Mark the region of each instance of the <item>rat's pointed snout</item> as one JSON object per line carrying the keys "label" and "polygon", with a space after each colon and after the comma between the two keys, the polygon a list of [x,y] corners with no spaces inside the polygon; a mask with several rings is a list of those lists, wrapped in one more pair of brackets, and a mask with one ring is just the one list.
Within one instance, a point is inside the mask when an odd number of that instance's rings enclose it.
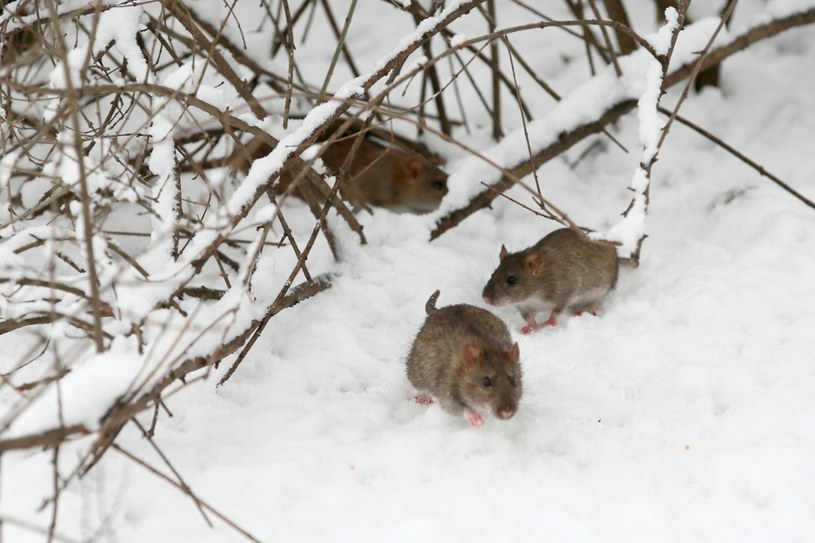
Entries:
{"label": "rat's pointed snout", "polygon": [[516,407],[511,405],[500,407],[497,413],[498,417],[503,420],[507,420],[513,417],[516,412]]}

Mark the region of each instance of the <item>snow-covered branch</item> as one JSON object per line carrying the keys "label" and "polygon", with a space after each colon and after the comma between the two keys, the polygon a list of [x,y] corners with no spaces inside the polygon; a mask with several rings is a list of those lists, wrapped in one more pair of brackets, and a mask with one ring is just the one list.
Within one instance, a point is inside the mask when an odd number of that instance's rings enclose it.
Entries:
{"label": "snow-covered branch", "polygon": [[[482,0],[456,1],[435,16],[426,18],[369,72],[340,86],[331,99],[311,109],[298,125],[287,132],[280,128],[278,118],[261,121],[263,110],[228,59],[217,51],[184,6],[174,2],[172,11],[189,33],[186,37],[173,29],[177,51],[170,50],[172,57],[212,53],[214,70],[233,88],[224,88],[196,62],[160,70],[145,48],[136,47],[142,14],[154,8],[147,6],[80,12],[87,25],[65,23],[81,45],[65,52],[57,65],[75,85],[34,86],[8,70],[0,74],[0,84],[7,95],[47,98],[49,106],[44,113],[30,107],[18,113],[58,126],[79,139],[91,134],[88,157],[79,157],[82,147],[60,146],[43,186],[53,185],[42,197],[52,204],[19,214],[13,205],[6,217],[2,250],[9,255],[2,273],[4,332],[27,332],[37,339],[41,325],[57,322],[64,328],[58,344],[77,342],[79,354],[67,363],[68,372],[56,382],[40,378],[36,396],[25,395],[0,419],[1,449],[55,445],[70,436],[98,432],[102,435],[93,455],[106,448],[127,420],[161,398],[162,392],[191,372],[210,367],[243,348],[244,356],[268,320],[283,309],[328,287],[329,282],[317,280],[308,271],[308,258],[333,208],[361,235],[361,226],[336,194],[300,155],[369,89],[384,78],[394,79],[410,53]],[[222,174],[200,171],[200,178],[180,178],[179,158],[189,159],[179,142],[187,128],[215,122],[224,138],[239,130],[267,145],[271,152],[254,160],[246,176],[234,189]],[[320,188],[326,205],[314,201],[316,222],[306,241],[299,243],[276,205],[272,213],[258,205],[284,171],[304,171],[304,182]],[[246,288],[268,245],[270,226],[279,221],[297,258],[290,271],[260,300]],[[145,211],[153,226],[134,252],[107,240],[107,236],[139,234],[131,225]],[[87,172],[88,191],[77,208],[75,191],[59,182],[70,164],[81,163]],[[86,122],[65,122],[65,103],[96,105]],[[214,303],[187,299],[184,295],[201,288],[214,293],[212,278],[226,283]],[[104,393],[91,397],[79,393],[92,379],[110,371]],[[20,171],[21,163],[33,166],[37,156],[13,154],[6,183]],[[70,225],[95,238],[96,255],[76,244]],[[104,263],[89,295],[78,287],[98,260]],[[227,254],[240,242],[252,247],[240,264]],[[231,99],[248,102],[255,116],[234,114]],[[56,216],[55,226],[44,226],[42,220],[63,205],[72,213]],[[43,277],[39,260],[46,259],[56,246],[54,261]],[[103,220],[110,214],[123,225],[111,229]],[[96,338],[97,355],[87,350],[86,337]],[[246,240],[240,232],[261,227],[254,239]],[[298,290],[290,287],[301,273],[308,279]],[[193,287],[191,282],[204,280],[208,287]],[[225,265],[241,276],[231,279]],[[75,332],[85,333],[77,341],[69,338]],[[77,219],[83,208],[87,223]],[[87,322],[90,309],[96,322]]]}
{"label": "snow-covered branch", "polygon": [[[643,71],[651,55],[638,51],[622,59],[624,76],[617,81],[611,70],[607,70],[575,88],[548,112],[529,126],[530,140],[534,154],[531,160],[522,150],[525,144],[521,129],[509,135],[485,155],[507,171],[509,175],[503,175],[497,170],[484,174],[483,161],[471,158],[458,175],[469,178],[475,177],[489,184],[490,188],[483,190],[472,197],[463,205],[447,212],[440,218],[431,233],[431,240],[437,238],[480,210],[486,208],[501,193],[515,184],[515,179],[520,179],[567,150],[590,135],[596,134],[634,109],[638,99],[643,93]],[[702,71],[719,63],[759,41],[771,38],[787,30],[815,23],[815,6],[805,9],[759,18],[754,26],[734,32],[719,40],[705,57],[701,65]],[[704,20],[688,26],[682,31],[673,62],[663,82],[665,89],[687,79],[697,65],[696,52],[702,49],[717,25],[717,21]]]}

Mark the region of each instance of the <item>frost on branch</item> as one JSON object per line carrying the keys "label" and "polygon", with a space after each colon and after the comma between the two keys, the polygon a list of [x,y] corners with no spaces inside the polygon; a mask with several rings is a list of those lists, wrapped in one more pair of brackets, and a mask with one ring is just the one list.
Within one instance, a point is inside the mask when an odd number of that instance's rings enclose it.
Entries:
{"label": "frost on branch", "polygon": [[[217,2],[20,2],[8,3],[0,19],[4,38],[0,68],[0,104],[3,114],[0,167],[0,336],[15,346],[0,371],[0,452],[19,448],[64,455],[55,477],[69,487],[130,429],[148,437],[166,420],[179,389],[211,375],[224,383],[251,353],[265,326],[283,310],[330,287],[333,281],[354,281],[347,272],[366,265],[365,239],[392,241],[413,228],[423,236],[435,221],[448,230],[487,205],[496,196],[480,182],[508,188],[585,137],[603,131],[612,143],[616,130],[608,126],[638,104],[641,168],[618,185],[635,191],[631,210],[608,235],[633,253],[645,232],[650,166],[656,156],[662,123],[656,113],[662,89],[683,79],[712,30],[710,20],[688,27],[674,48],[671,42],[680,23],[675,11],[657,35],[631,38],[642,48],[616,60],[622,75],[616,75],[606,43],[587,44],[594,65],[556,91],[516,47],[516,33],[573,31],[569,39],[581,39],[583,27],[601,24],[592,20],[542,21],[531,16],[528,29],[503,29],[500,21],[485,25],[489,11],[479,1],[378,3],[415,26],[387,38],[382,50],[358,60],[355,40],[304,40],[305,17],[280,3],[259,2],[279,18],[272,24],[263,13],[248,25],[234,22],[251,3],[237,3],[235,14]],[[362,133],[381,142],[430,146],[446,157],[450,191],[438,212],[419,217],[355,210],[343,200],[343,169],[329,179],[317,157],[335,140],[352,140]],[[321,94],[316,60],[334,57],[343,61],[326,94]],[[542,216],[567,222],[567,211],[545,202],[546,184],[534,194]],[[733,54],[737,41],[760,34],[748,29],[725,40],[710,56]],[[653,57],[672,54],[670,72]],[[460,85],[472,100],[457,100]],[[314,8],[322,13],[335,3],[325,2]],[[458,26],[465,15],[478,23]],[[498,142],[487,134],[510,133]],[[485,27],[496,31],[488,37],[478,35]]]}

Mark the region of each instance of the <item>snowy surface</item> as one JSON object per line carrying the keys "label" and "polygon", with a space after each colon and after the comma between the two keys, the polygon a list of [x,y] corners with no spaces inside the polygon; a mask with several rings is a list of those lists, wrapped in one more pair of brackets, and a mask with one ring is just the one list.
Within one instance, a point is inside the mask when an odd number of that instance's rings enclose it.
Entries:
{"label": "snowy surface", "polygon": [[[360,215],[369,243],[363,247],[338,223],[344,261],[330,267],[338,275],[331,289],[275,317],[236,374],[221,389],[213,386],[233,360],[225,360],[213,376],[164,399],[173,417],[160,410],[155,441],[196,495],[264,542],[385,541],[710,541],[723,542],[810,541],[815,539],[815,358],[815,282],[815,213],[707,141],[676,124],[653,170],[646,239],[639,270],[622,269],[619,285],[598,316],[573,317],[530,337],[519,334],[522,318],[511,310],[500,312],[520,344],[525,389],[519,413],[509,421],[490,420],[479,431],[437,407],[414,404],[403,361],[423,317],[424,302],[433,290],[441,289],[440,305],[464,302],[481,305],[480,290],[497,262],[502,242],[512,251],[528,246],[556,227],[503,200],[428,244],[433,218],[378,212]],[[726,61],[720,87],[692,95],[682,111],[814,199],[815,171],[810,155],[815,129],[814,74],[815,28],[792,31]],[[99,534],[102,541],[245,541],[242,536],[212,515],[210,529],[191,499],[113,450],[61,498],[59,531],[77,541]],[[590,141],[538,171],[548,196],[580,223],[604,231],[616,223],[632,195],[626,188],[641,158],[640,121],[631,113],[614,130],[632,152],[625,154],[599,136],[600,150],[577,160]],[[76,399],[65,421],[96,424],[88,414],[103,411],[124,391],[164,363],[123,344],[115,354],[87,357],[73,378],[65,377],[64,392]],[[2,455],[0,517],[47,528],[51,511],[38,509],[52,491],[52,453],[29,451]],[[205,352],[222,339],[205,335],[210,323],[230,314],[238,330],[256,315],[235,288],[225,299],[206,308],[195,343],[176,343],[180,326],[165,310],[150,317],[168,332],[148,340],[169,357]],[[495,173],[483,163],[447,149],[452,191],[443,206],[452,208]],[[354,40],[380,39],[385,45],[369,51],[369,67],[411,30],[409,24],[398,32],[360,16]],[[173,477],[161,459],[131,423],[118,440],[119,446]],[[577,70],[540,55],[539,63],[564,94],[580,81]],[[2,371],[25,351],[11,336],[0,336]],[[462,139],[505,160],[509,151],[490,145],[487,128]],[[46,539],[6,522],[3,538],[14,543]],[[69,474],[88,437],[64,448],[60,467]],[[49,416],[33,409],[15,423],[14,432],[38,427]],[[266,256],[257,266],[274,278],[289,271],[285,264]],[[249,184],[278,165],[283,155],[257,162]],[[754,24],[759,13],[745,8],[733,26]],[[786,14],[805,3],[775,1],[770,8]],[[139,315],[153,300],[120,300]],[[484,27],[461,25],[455,33],[475,37]],[[512,44],[540,48],[540,33]],[[557,114],[573,119],[587,112],[569,110],[568,103]],[[679,96],[676,88],[661,100],[669,108]],[[610,86],[604,90],[628,96],[634,89]],[[516,113],[505,116],[513,129],[520,128]],[[254,218],[262,221],[272,210],[258,208]],[[37,401],[47,409],[55,397],[44,395]],[[257,297],[270,297],[256,278]],[[148,428],[153,412],[145,412],[139,419]],[[528,195],[519,189],[511,194],[528,203]],[[160,170],[172,157],[156,158]],[[553,104],[538,104],[539,117]],[[311,225],[303,208],[302,225]]]}

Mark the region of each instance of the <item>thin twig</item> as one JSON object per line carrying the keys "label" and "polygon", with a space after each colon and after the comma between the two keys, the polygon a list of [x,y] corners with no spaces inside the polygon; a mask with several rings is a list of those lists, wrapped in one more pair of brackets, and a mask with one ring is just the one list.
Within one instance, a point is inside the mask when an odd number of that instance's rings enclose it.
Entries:
{"label": "thin twig", "polygon": [[[600,25],[600,30],[606,44],[606,46],[610,56],[612,64],[615,70],[617,77],[623,76],[621,68],[617,59],[617,55],[614,49],[611,39],[605,26]],[[597,21],[601,20],[601,16],[596,4],[595,0],[587,0]]]}
{"label": "thin twig", "polygon": [[164,463],[173,473],[177,480],[176,485],[186,494],[191,498],[209,527],[212,529],[213,525],[206,513],[202,502],[195,494],[175,467],[154,440],[152,434],[148,434],[147,431],[136,418],[131,419],[141,432],[148,442]]}
{"label": "thin twig", "polygon": [[788,184],[767,170],[762,166],[707,130],[695,123],[674,112],[663,107],[659,107],[659,111],[664,115],[669,116],[673,115],[675,120],[686,126],[709,140],[754,169],[762,176],[768,178],[790,194],[809,207],[815,210],[815,203],[793,188]]}
{"label": "thin twig", "polygon": [[[344,48],[348,30],[356,7],[357,0],[351,0],[348,12],[346,16],[342,30],[338,37],[338,43],[321,87],[320,93],[325,94],[331,79],[332,75],[340,54]],[[330,9],[327,2],[323,0],[323,5],[330,20],[332,19]],[[355,68],[352,69],[356,72]]]}
{"label": "thin twig", "polygon": [[[493,105],[492,110],[493,116],[492,120],[493,122],[492,135],[494,140],[499,141],[503,136],[501,117],[500,83],[498,74],[500,73],[499,56],[499,52],[498,45],[496,40],[490,40],[490,55],[492,63],[492,89]],[[487,19],[490,33],[494,32],[497,26],[496,17],[495,0],[487,0]],[[517,80],[515,80],[515,89],[517,89]],[[479,6],[480,10],[483,15],[483,9]],[[514,76],[514,67],[513,69],[513,78]]]}
{"label": "thin twig", "polygon": [[290,111],[293,85],[293,77],[295,64],[294,55],[295,46],[292,28],[293,26],[293,21],[288,2],[288,0],[281,0],[281,4],[286,18],[286,49],[288,54],[287,85],[287,91],[285,95],[284,110],[282,124],[283,129],[288,128],[288,123]]}
{"label": "thin twig", "polygon": [[90,291],[90,301],[93,319],[93,337],[97,353],[104,352],[104,334],[101,320],[102,314],[96,266],[96,258],[93,240],[93,231],[94,225],[91,220],[90,197],[81,136],[79,129],[81,125],[79,121],[79,93],[75,86],[69,64],[67,46],[60,27],[58,11],[54,0],[49,0],[48,7],[55,25],[64,74],[67,98],[71,105],[69,111],[74,129],[73,134],[74,150],[78,173],[81,196],[82,234],[84,239],[88,270],[88,279]]}
{"label": "thin twig", "polygon": [[[435,65],[431,65],[424,73],[427,77],[433,91],[433,95],[439,119],[440,127],[443,134],[452,135],[452,127],[447,115],[439,77]],[[424,10],[420,4],[415,0],[411,0],[408,9],[413,16],[414,22],[417,26],[422,20],[424,14]],[[426,58],[433,58],[432,50],[430,40],[428,40],[421,45]]]}
{"label": "thin twig", "polygon": [[194,496],[189,489],[168,477],[133,454],[114,443],[112,448],[127,458],[176,488],[179,490],[192,496],[195,501],[203,508],[209,511],[216,517],[249,540],[256,543],[262,542],[250,533],[210,505],[198,497]]}
{"label": "thin twig", "polygon": [[[611,106],[595,119],[560,134],[557,140],[536,152],[534,159],[531,163],[527,161],[509,170],[517,178],[522,177],[588,136],[598,132],[636,107],[637,100],[627,99]],[[815,7],[806,11],[779,18],[751,28],[721,47],[713,49],[703,58],[702,69],[709,67],[722,61],[755,43],[772,37],[786,30],[815,23]],[[493,191],[482,191],[472,198],[468,204],[452,211],[439,219],[436,226],[431,232],[430,239],[436,239],[479,210],[489,205],[495,198]],[[671,70],[664,79],[665,89],[684,80],[692,73],[696,63],[692,62]],[[508,189],[513,183],[511,178],[504,176],[493,185],[499,192]]]}

